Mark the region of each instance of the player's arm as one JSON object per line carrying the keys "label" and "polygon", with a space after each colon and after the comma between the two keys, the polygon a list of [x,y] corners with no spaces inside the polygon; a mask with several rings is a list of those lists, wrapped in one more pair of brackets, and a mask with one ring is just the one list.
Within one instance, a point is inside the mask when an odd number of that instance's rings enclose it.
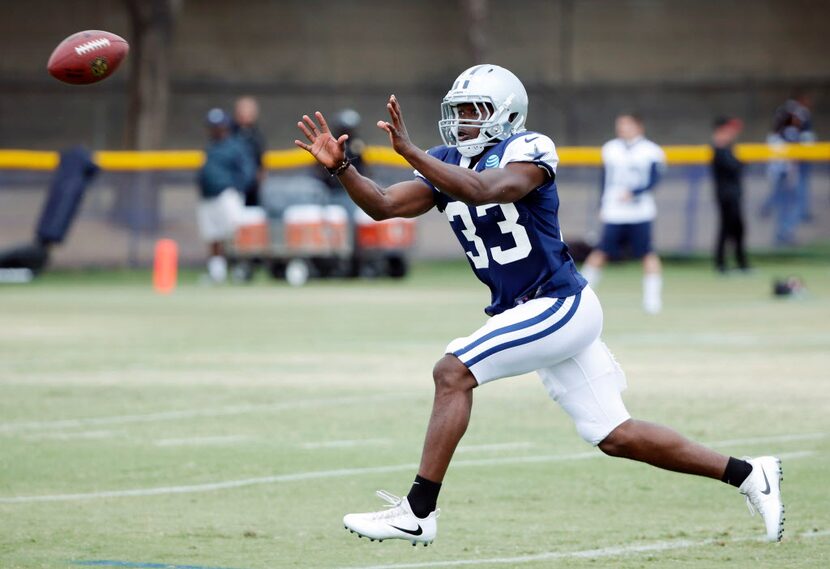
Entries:
{"label": "player's arm", "polygon": [[337,139],[332,136],[323,114],[318,111],[315,115],[319,126],[306,114],[298,126],[310,143],[309,145],[298,140],[294,141],[297,146],[309,152],[323,166],[329,169],[339,169],[337,177],[355,203],[376,221],[396,217],[415,217],[426,212],[434,206],[433,190],[422,181],[414,180],[396,184],[384,189],[372,180],[360,174],[355,167],[349,165],[340,169],[346,159],[345,146],[348,135],[343,135]]}
{"label": "player's arm", "polygon": [[425,178],[444,193],[469,205],[477,205],[493,203],[513,203],[547,182],[548,173],[532,163],[511,163],[505,168],[495,168],[480,172],[446,163],[428,154],[413,144],[409,138],[403,119],[399,103],[393,94],[386,105],[392,122],[379,121],[378,126],[388,133],[394,149]]}
{"label": "player's arm", "polygon": [[655,161],[651,165],[648,178],[645,184],[637,188],[630,190],[630,193],[635,197],[655,188],[661,177],[661,173],[660,164]]}

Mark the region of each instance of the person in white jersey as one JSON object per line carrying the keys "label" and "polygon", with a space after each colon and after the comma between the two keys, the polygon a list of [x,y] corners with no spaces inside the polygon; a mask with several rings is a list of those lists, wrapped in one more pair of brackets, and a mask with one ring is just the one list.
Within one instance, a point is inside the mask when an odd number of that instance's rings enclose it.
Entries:
{"label": "person in white jersey", "polygon": [[602,269],[609,259],[619,259],[627,252],[630,257],[642,260],[644,274],[643,281],[643,309],[652,315],[660,312],[662,305],[662,287],[661,262],[652,245],[652,227],[657,211],[653,193],[665,165],[665,154],[659,146],[645,137],[642,119],[634,113],[623,113],[616,118],[615,127],[617,138],[606,143],[602,148],[603,171],[600,216],[603,226],[602,238],[597,246],[587,258],[581,272],[591,285],[597,285],[601,277]]}

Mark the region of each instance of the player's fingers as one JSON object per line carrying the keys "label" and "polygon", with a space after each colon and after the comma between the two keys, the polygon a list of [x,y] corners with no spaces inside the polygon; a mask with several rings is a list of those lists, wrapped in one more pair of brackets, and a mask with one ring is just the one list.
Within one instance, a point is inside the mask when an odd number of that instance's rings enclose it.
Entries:
{"label": "player's fingers", "polygon": [[396,128],[399,124],[400,119],[392,103],[391,102],[387,104],[387,109],[393,124]]}
{"label": "player's fingers", "polygon": [[311,118],[307,115],[303,115],[303,121],[314,135],[315,137],[320,134],[317,128],[317,126]]}
{"label": "player's fingers", "polygon": [[308,145],[300,141],[295,139],[294,144],[304,150],[311,152],[311,147]]}
{"label": "player's fingers", "polygon": [[400,103],[396,96],[393,93],[392,98],[393,106],[397,115],[399,120],[403,121],[403,116],[401,104]]}
{"label": "player's fingers", "polygon": [[377,121],[377,126],[381,129],[390,134],[392,134],[391,129],[391,125],[388,123],[384,121]]}
{"label": "player's fingers", "polygon": [[313,143],[315,141],[315,137],[308,128],[303,122],[298,122],[297,125],[298,127],[303,133],[309,141]]}
{"label": "player's fingers", "polygon": [[330,131],[329,127],[323,115],[320,111],[315,111],[315,115],[317,119],[320,124],[320,128],[321,132],[325,133],[329,133]]}
{"label": "player's fingers", "polygon": [[348,140],[349,136],[348,134],[343,134],[337,139],[337,143],[342,146],[347,140]]}

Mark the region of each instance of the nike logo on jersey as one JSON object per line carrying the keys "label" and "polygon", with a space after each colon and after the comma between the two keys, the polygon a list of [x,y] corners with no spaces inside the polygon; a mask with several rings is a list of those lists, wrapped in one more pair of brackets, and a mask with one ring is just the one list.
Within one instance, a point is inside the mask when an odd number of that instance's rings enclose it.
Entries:
{"label": "nike logo on jersey", "polygon": [[762,490],[762,494],[769,495],[771,491],[770,485],[765,472],[762,467],[762,474],[763,474],[766,486],[766,490]]}
{"label": "nike logo on jersey", "polygon": [[422,535],[423,531],[419,523],[416,530],[412,530],[403,528],[389,524],[393,528],[400,531],[410,535],[417,536]]}
{"label": "nike logo on jersey", "polygon": [[540,137],[536,136],[534,137],[526,137],[524,140],[524,142],[528,143],[533,141]]}

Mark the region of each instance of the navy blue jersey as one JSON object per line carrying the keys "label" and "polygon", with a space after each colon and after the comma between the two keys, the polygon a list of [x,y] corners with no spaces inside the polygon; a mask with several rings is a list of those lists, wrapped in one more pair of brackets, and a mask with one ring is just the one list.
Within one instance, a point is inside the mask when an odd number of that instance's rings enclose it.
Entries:
{"label": "navy blue jersey", "polygon": [[[419,172],[414,174],[432,188],[437,208],[446,214],[475,274],[491,291],[491,304],[484,310],[488,315],[495,315],[537,297],[568,297],[576,294],[586,286],[586,281],[578,272],[561,235],[558,217],[559,201],[555,180],[558,159],[553,142],[547,137],[538,133],[526,131],[515,135],[486,150],[472,169],[479,172],[492,168],[504,167],[511,162],[532,162],[548,172],[548,181],[515,203],[469,206],[443,193]],[[428,150],[429,154],[449,164],[470,167],[471,159],[462,156],[454,147],[440,146]]]}

